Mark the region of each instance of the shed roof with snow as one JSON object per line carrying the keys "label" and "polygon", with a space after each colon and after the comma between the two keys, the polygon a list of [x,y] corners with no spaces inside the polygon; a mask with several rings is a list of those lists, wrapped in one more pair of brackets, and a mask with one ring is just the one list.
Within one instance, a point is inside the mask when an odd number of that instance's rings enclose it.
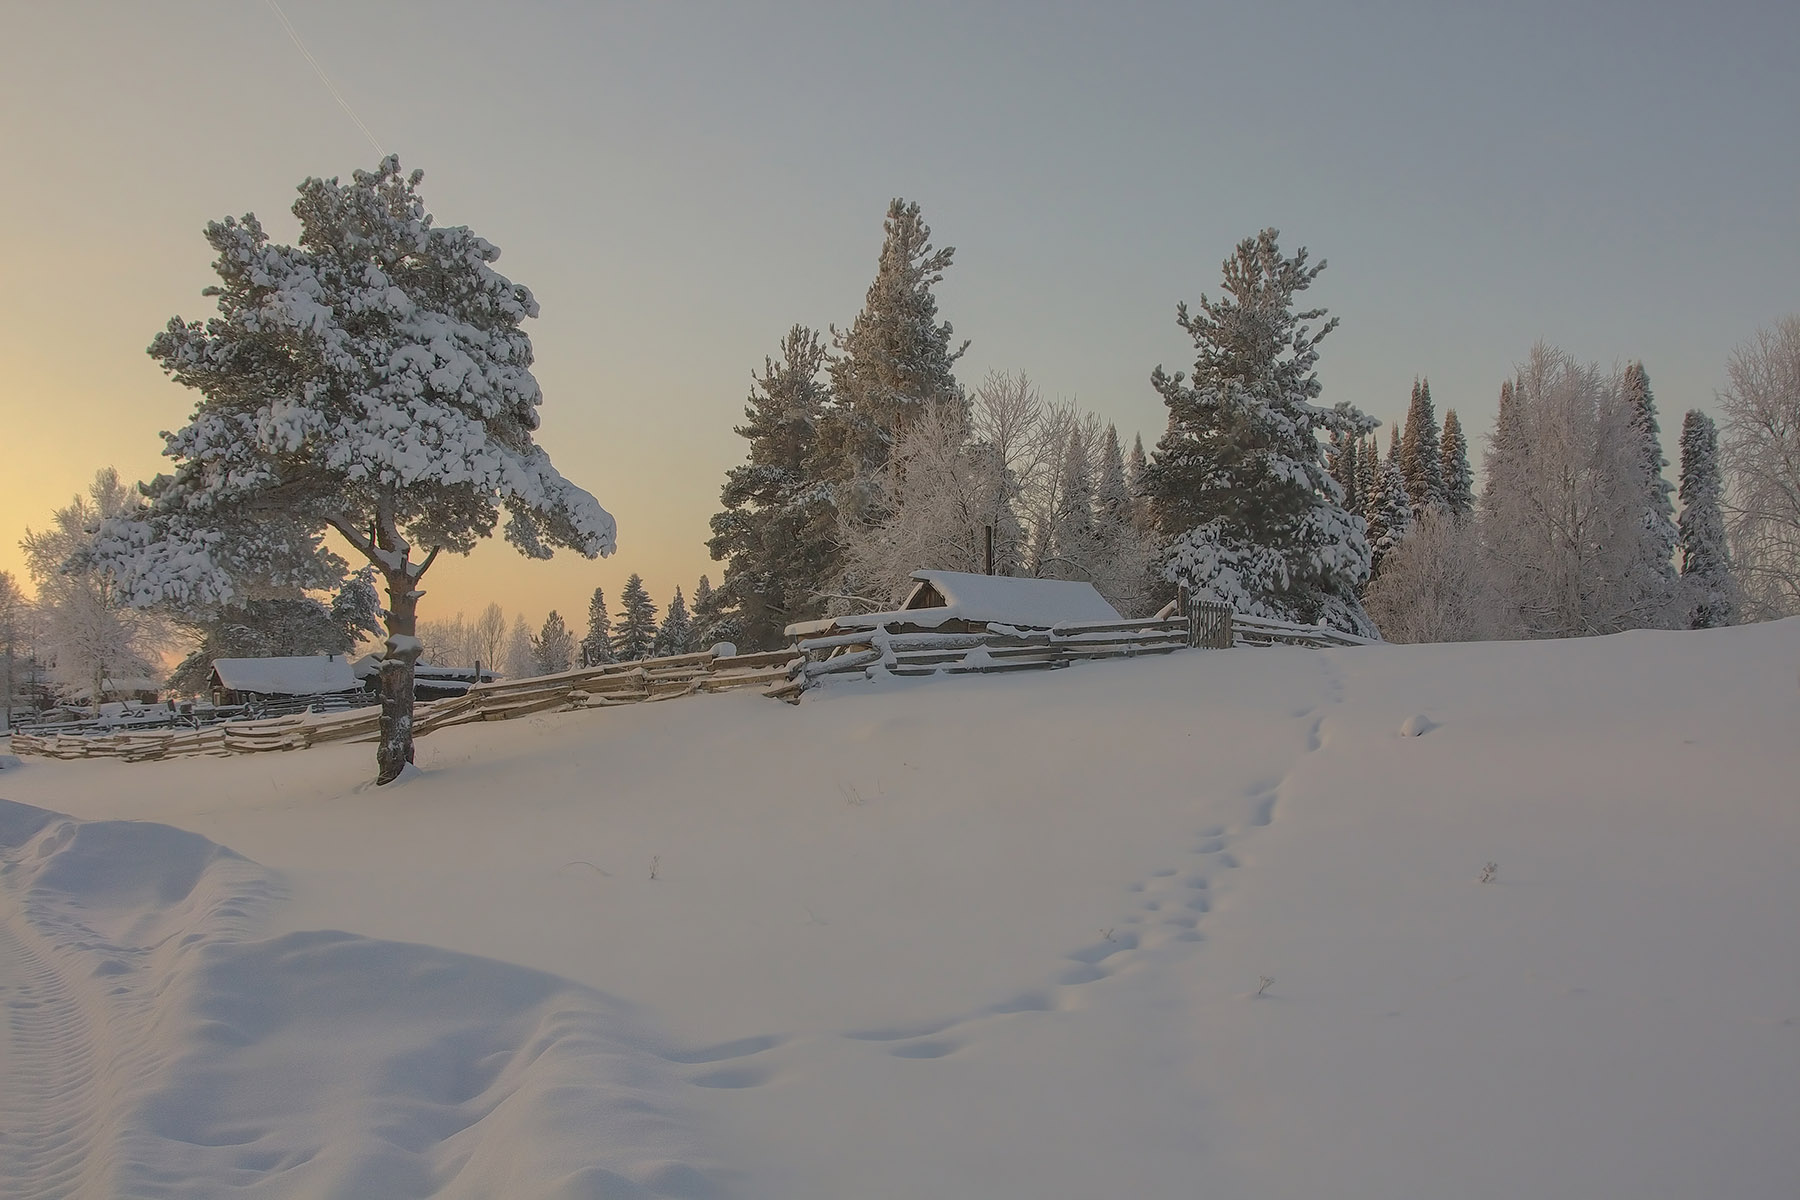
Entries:
{"label": "shed roof with snow", "polygon": [[251,658],[221,658],[213,661],[213,676],[219,686],[234,692],[268,696],[287,695],[314,695],[357,690],[358,682],[346,655]]}
{"label": "shed roof with snow", "polygon": [[1043,628],[1075,624],[1095,624],[1121,621],[1121,615],[1090,583],[921,569],[913,573],[913,587],[899,609],[788,625],[788,636],[805,636],[833,628],[867,628],[903,620],[913,624],[935,627],[952,620]]}

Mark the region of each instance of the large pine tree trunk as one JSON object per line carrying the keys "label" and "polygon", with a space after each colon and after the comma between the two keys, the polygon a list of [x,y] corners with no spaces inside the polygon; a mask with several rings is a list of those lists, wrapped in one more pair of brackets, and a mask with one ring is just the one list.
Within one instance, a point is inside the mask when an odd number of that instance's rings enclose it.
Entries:
{"label": "large pine tree trunk", "polygon": [[380,736],[378,746],[378,786],[393,782],[413,759],[414,672],[422,647],[416,636],[417,583],[403,568],[400,572],[384,573],[389,597],[387,622],[388,634],[383,661],[378,679],[381,698]]}

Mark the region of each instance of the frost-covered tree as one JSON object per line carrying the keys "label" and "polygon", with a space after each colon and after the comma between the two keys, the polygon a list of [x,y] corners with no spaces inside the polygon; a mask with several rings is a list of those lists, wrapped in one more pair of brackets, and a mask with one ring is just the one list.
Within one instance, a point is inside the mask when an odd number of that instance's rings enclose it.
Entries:
{"label": "frost-covered tree", "polygon": [[1127,460],[1127,483],[1133,498],[1142,494],[1144,476],[1148,465],[1141,434],[1136,434],[1132,448]]}
{"label": "frost-covered tree", "polygon": [[507,627],[501,606],[496,602],[490,602],[470,626],[470,649],[476,662],[485,669],[498,671],[505,652],[507,636]]}
{"label": "frost-covered tree", "polygon": [[1479,640],[1497,636],[1499,622],[1489,565],[1474,522],[1456,517],[1447,507],[1436,506],[1422,512],[1405,538],[1384,553],[1378,573],[1366,592],[1365,603],[1383,638],[1391,642],[1412,643]]}
{"label": "frost-covered tree", "polygon": [[1039,572],[1050,577],[1080,579],[1092,577],[1090,565],[1097,553],[1094,506],[1095,496],[1095,478],[1086,438],[1077,434],[1068,438],[1063,457],[1057,501],[1051,526],[1050,553]]}
{"label": "frost-covered tree", "polygon": [[558,612],[551,609],[539,633],[532,639],[531,650],[539,674],[553,674],[569,670],[574,664],[576,641]]}
{"label": "frost-covered tree", "polygon": [[692,653],[695,649],[695,628],[681,589],[678,585],[656,632],[653,650],[655,656],[671,656]]}
{"label": "frost-covered tree", "polygon": [[417,611],[423,577],[442,550],[465,554],[507,514],[505,538],[528,557],[547,557],[560,546],[593,558],[613,550],[614,522],[591,495],[563,478],[533,439],[541,396],[523,323],[539,311],[531,292],[492,269],[500,251],[465,227],[435,225],[418,192],[421,172],[405,175],[392,155],[373,172],[356,171],[351,183],[308,178],[293,209],[301,230],[297,246],[273,244],[254,215],[209,224],[205,235],[216,252],[218,314],[205,324],[174,319],[149,349],[169,374],[200,394],[192,422],[166,437],[165,452],[177,465],[149,487],[150,511],[141,519],[110,524],[101,550],[134,604],[220,602],[262,585],[335,586],[345,566],[321,541],[328,530],[381,574],[387,595],[378,782],[391,782],[410,759]]}
{"label": "frost-covered tree", "polygon": [[779,646],[785,625],[824,615],[825,595],[842,571],[839,518],[819,436],[830,393],[819,379],[827,354],[813,330],[794,325],[782,342],[780,359],[767,359],[745,407],[746,422],[735,431],[749,442],[748,462],[729,471],[721,493],[723,509],[711,519],[710,556],[727,564],[716,595],[719,614],[747,649]]}
{"label": "frost-covered tree", "polygon": [[883,503],[867,511],[881,514],[879,519],[846,520],[841,534],[846,553],[842,604],[866,610],[883,608],[898,602],[910,587],[911,572],[925,568],[981,573],[985,568],[986,532],[991,525],[995,531],[996,571],[1008,575],[1018,569],[1023,534],[1008,505],[1009,477],[997,449],[990,442],[972,441],[964,415],[953,406],[940,406],[920,414],[898,440],[890,459],[869,481]]}
{"label": "frost-covered tree", "polygon": [[863,506],[875,497],[858,485],[884,466],[897,440],[925,412],[941,406],[963,412],[966,400],[952,368],[968,344],[953,347],[952,324],[939,320],[935,288],[954,259],[954,247],[934,248],[918,203],[896,198],[889,205],[876,275],[866,295],[864,307],[847,329],[832,328],[835,351],[829,365],[833,402],[824,434],[830,454],[836,459],[837,505],[852,519],[864,519]]}
{"label": "frost-covered tree", "polygon": [[1415,513],[1446,503],[1446,492],[1438,426],[1428,380],[1415,380],[1399,452],[1401,468],[1410,504]]}
{"label": "frost-covered tree", "polygon": [[1644,627],[1664,627],[1683,623],[1677,599],[1678,581],[1673,560],[1678,538],[1672,499],[1674,488],[1664,477],[1663,470],[1668,464],[1662,453],[1659,422],[1648,375],[1640,361],[1626,367],[1620,379],[1621,397],[1628,411],[1631,434],[1639,454],[1636,484],[1640,494],[1636,555],[1629,567],[1629,581],[1625,586],[1636,594],[1632,604],[1635,624]]}
{"label": "frost-covered tree", "polygon": [[10,730],[11,726],[15,688],[15,670],[25,638],[27,600],[10,571],[0,571],[0,731]]}
{"label": "frost-covered tree", "polygon": [[533,637],[523,615],[515,615],[507,635],[501,660],[504,664],[503,674],[510,679],[530,678],[538,673],[538,667],[533,648]]}
{"label": "frost-covered tree", "polygon": [[1498,588],[1510,614],[1509,636],[1569,637],[1608,633],[1649,624],[1654,616],[1632,571],[1641,560],[1644,502],[1642,441],[1634,430],[1618,378],[1578,362],[1561,350],[1539,343],[1504,394],[1486,466],[1480,517]]}
{"label": "frost-covered tree", "polygon": [[1680,444],[1679,496],[1682,506],[1678,524],[1682,588],[1687,628],[1712,628],[1735,624],[1737,612],[1737,588],[1732,575],[1725,524],[1721,506],[1722,487],[1717,430],[1711,418],[1699,410],[1688,410],[1684,420]]}
{"label": "frost-covered tree", "polygon": [[53,511],[51,524],[42,531],[27,530],[21,545],[36,592],[43,648],[51,660],[53,678],[70,693],[86,693],[97,703],[116,690],[116,683],[160,674],[155,665],[168,632],[160,618],[130,607],[116,574],[94,558],[99,531],[107,522],[125,518],[137,509],[132,490],[122,484],[114,468],[99,470],[85,495],[75,495],[69,504]]}
{"label": "frost-covered tree", "polygon": [[1800,314],[1785,317],[1735,349],[1727,365],[1728,386],[1719,396],[1723,419],[1722,456],[1727,478],[1726,511],[1736,572],[1744,594],[1745,615],[1753,619],[1767,619],[1800,613]]}
{"label": "frost-covered tree", "polygon": [[416,635],[421,643],[420,662],[442,667],[458,667],[471,665],[475,659],[470,646],[470,626],[463,613],[458,611],[452,618],[423,619],[417,622]]}
{"label": "frost-covered tree", "polygon": [[1459,519],[1468,519],[1474,512],[1473,476],[1468,455],[1468,443],[1454,408],[1446,411],[1440,443],[1441,469],[1445,495],[1445,505],[1451,514]]}
{"label": "frost-covered tree", "polygon": [[1262,616],[1330,624],[1358,634],[1374,631],[1357,595],[1370,570],[1364,520],[1344,510],[1341,490],[1324,465],[1320,434],[1354,435],[1372,427],[1371,421],[1346,403],[1327,409],[1314,403],[1321,390],[1315,371],[1319,342],[1337,323],[1329,319],[1314,332],[1308,323],[1325,316],[1322,308],[1296,312],[1293,303],[1325,266],[1308,266],[1304,248],[1291,258],[1281,255],[1273,229],[1243,241],[1224,266],[1224,295],[1215,301],[1203,297],[1197,315],[1179,305],[1178,320],[1199,351],[1191,380],[1156,369],[1151,380],[1169,408],[1170,422],[1145,480],[1161,530],[1169,539],[1161,569],[1169,583],[1187,583],[1196,594]]}
{"label": "frost-covered tree", "polygon": [[1126,463],[1115,428],[1109,425],[1105,436],[1094,506],[1094,558],[1090,567],[1090,578],[1098,590],[1121,612],[1131,616],[1147,609],[1154,589],[1151,570],[1155,555],[1155,544],[1138,525],[1135,501],[1130,491]]}
{"label": "frost-covered tree", "polygon": [[656,609],[639,575],[634,572],[628,579],[621,593],[621,608],[618,612],[612,639],[612,650],[616,661],[624,662],[641,660],[654,655],[658,625]]}
{"label": "frost-covered tree", "polygon": [[614,661],[611,646],[611,617],[607,610],[602,587],[596,586],[590,599],[587,632],[579,646],[581,665],[586,666],[603,665]]}

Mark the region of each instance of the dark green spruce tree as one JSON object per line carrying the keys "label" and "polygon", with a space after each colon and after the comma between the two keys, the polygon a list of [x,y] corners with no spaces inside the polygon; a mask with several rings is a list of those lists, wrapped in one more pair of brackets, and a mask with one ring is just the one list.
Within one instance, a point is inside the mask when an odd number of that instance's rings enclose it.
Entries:
{"label": "dark green spruce tree", "polygon": [[1710,417],[1695,409],[1686,414],[1681,435],[1679,496],[1682,506],[1678,527],[1682,581],[1688,628],[1711,628],[1735,624],[1737,617],[1737,591],[1731,572],[1729,551],[1721,504],[1722,487],[1716,426]]}
{"label": "dark green spruce tree", "polygon": [[1400,465],[1411,507],[1415,513],[1422,514],[1429,508],[1443,506],[1447,501],[1437,419],[1431,398],[1428,380],[1415,380],[1400,449]]}
{"label": "dark green spruce tree", "polygon": [[1474,510],[1473,477],[1468,454],[1468,443],[1454,408],[1446,411],[1440,443],[1441,471],[1444,486],[1445,504],[1451,515],[1459,520],[1471,517]]}
{"label": "dark green spruce tree", "polygon": [[1637,539],[1636,553],[1628,567],[1631,577],[1628,594],[1631,606],[1625,627],[1665,627],[1682,624],[1674,559],[1678,538],[1672,497],[1675,489],[1662,474],[1668,464],[1662,453],[1656,407],[1647,372],[1640,361],[1626,366],[1620,385],[1627,407],[1639,464],[1639,478],[1634,481],[1637,492],[1638,528],[1622,532]]}
{"label": "dark green spruce tree", "polygon": [[656,657],[681,655],[692,653],[696,648],[694,644],[695,636],[694,626],[681,589],[678,585],[673,596],[666,609],[664,617],[656,635],[653,650]]}
{"label": "dark green spruce tree", "polygon": [[633,573],[628,579],[621,593],[621,608],[618,613],[613,635],[612,650],[616,660],[622,662],[641,660],[653,656],[658,626],[656,608],[637,573]]}
{"label": "dark green spruce tree", "polygon": [[954,247],[935,248],[918,204],[897,198],[890,202],[876,275],[867,292],[864,306],[847,329],[832,328],[835,351],[829,366],[833,402],[823,430],[827,453],[834,462],[839,508],[857,519],[865,506],[884,507],[883,498],[871,491],[875,472],[885,465],[895,442],[929,407],[951,405],[966,414],[967,400],[952,368],[969,344],[955,345],[952,324],[939,320],[935,288],[954,259]]}
{"label": "dark green spruce tree", "polygon": [[597,586],[590,600],[587,632],[580,645],[580,658],[583,666],[600,666],[615,661],[611,649],[611,619],[607,610],[602,588]]}
{"label": "dark green spruce tree", "polygon": [[824,615],[826,591],[841,570],[837,509],[820,439],[829,393],[819,378],[827,356],[815,331],[795,325],[783,340],[780,359],[767,359],[745,406],[746,421],[734,431],[749,442],[748,462],[729,471],[721,492],[722,510],[711,519],[710,557],[726,562],[723,580],[714,595],[719,630],[727,627],[741,649],[769,649],[782,645],[785,625]]}
{"label": "dark green spruce tree", "polygon": [[1243,241],[1224,265],[1224,294],[1215,300],[1202,297],[1197,314],[1180,304],[1177,323],[1192,339],[1197,353],[1191,376],[1155,369],[1151,381],[1169,409],[1169,426],[1146,473],[1146,487],[1167,546],[1160,565],[1165,580],[1242,611],[1279,619],[1325,624],[1372,637],[1376,632],[1358,597],[1371,565],[1364,521],[1345,509],[1326,469],[1321,434],[1355,436],[1373,427],[1373,421],[1345,402],[1331,409],[1318,405],[1317,344],[1337,325],[1320,309],[1295,311],[1295,297],[1313,283],[1325,263],[1309,266],[1304,248],[1289,258],[1280,253],[1275,229]]}

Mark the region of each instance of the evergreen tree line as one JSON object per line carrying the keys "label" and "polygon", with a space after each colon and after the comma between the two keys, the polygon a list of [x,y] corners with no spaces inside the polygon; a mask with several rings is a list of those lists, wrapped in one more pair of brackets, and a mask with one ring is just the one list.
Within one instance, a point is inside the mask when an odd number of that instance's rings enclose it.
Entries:
{"label": "evergreen tree line", "polygon": [[718,635],[755,647],[778,645],[789,622],[895,604],[917,568],[981,571],[990,534],[997,573],[1091,580],[1123,613],[1146,614],[1181,588],[1243,612],[1405,639],[1576,636],[1645,627],[1706,626],[1800,610],[1800,445],[1800,319],[1787,320],[1733,357],[1724,439],[1698,409],[1684,418],[1679,487],[1665,479],[1656,405],[1641,362],[1611,374],[1540,345],[1504,387],[1477,494],[1467,434],[1453,409],[1439,423],[1428,380],[1415,382],[1406,420],[1390,431],[1385,455],[1374,435],[1378,423],[1348,402],[1323,403],[1315,364],[1336,319],[1298,302],[1326,264],[1281,252],[1274,229],[1244,240],[1224,263],[1221,295],[1177,306],[1177,323],[1195,345],[1192,370],[1150,377],[1168,412],[1168,429],[1149,456],[1071,405],[1046,404],[1024,374],[995,373],[966,393],[952,371],[961,351],[932,294],[954,252],[933,249],[917,205],[893,201],[876,278],[854,323],[828,338],[796,325],[757,377],[745,409],[748,462],[728,472],[708,551],[728,563],[718,595]]}
{"label": "evergreen tree line", "polygon": [[1611,373],[1541,343],[1500,390],[1498,410],[1485,457],[1481,493],[1474,495],[1462,430],[1452,410],[1438,428],[1427,381],[1416,381],[1406,419],[1382,457],[1372,439],[1333,445],[1333,468],[1368,521],[1373,578],[1365,593],[1368,609],[1390,640],[1423,641],[1582,636],[1640,628],[1701,628],[1734,623],[1743,612],[1742,591],[1734,575],[1723,507],[1724,483],[1716,426],[1705,413],[1692,409],[1683,417],[1678,487],[1666,480],[1658,412],[1648,373],[1641,361]]}

